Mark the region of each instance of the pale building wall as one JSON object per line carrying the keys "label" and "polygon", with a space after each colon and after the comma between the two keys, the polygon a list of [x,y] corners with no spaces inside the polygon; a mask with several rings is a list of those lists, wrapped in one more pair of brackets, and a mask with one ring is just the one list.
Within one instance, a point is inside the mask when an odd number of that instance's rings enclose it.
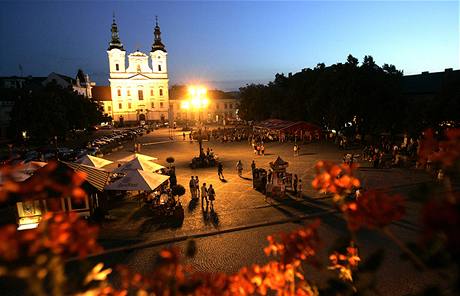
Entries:
{"label": "pale building wall", "polygon": [[[152,62],[153,70],[149,65],[149,57],[143,53],[138,51],[128,56],[129,66],[125,68],[124,60],[118,59],[122,56],[119,49],[113,49],[108,52],[110,68],[110,82],[112,102],[112,117],[114,121],[120,121],[120,116],[126,122],[143,120],[150,121],[168,120],[169,104],[169,94],[168,89],[169,83],[166,65],[166,53],[159,50],[151,53],[151,57],[156,57],[158,61]],[[118,69],[126,69],[123,71],[112,71],[115,67],[114,58],[120,64]],[[161,71],[159,71],[158,65],[161,65]]]}

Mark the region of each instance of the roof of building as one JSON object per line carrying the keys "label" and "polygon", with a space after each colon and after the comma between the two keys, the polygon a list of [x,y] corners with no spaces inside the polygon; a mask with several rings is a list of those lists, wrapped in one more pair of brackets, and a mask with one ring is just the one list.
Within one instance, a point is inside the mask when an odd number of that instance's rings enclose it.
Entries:
{"label": "roof of building", "polygon": [[93,98],[100,101],[112,101],[111,94],[111,90],[110,86],[94,86],[91,88],[92,96]]}
{"label": "roof of building", "polygon": [[447,69],[443,72],[434,72],[436,73],[423,72],[420,74],[403,76],[402,81],[402,89],[404,94],[429,94],[438,93],[441,89],[444,84],[449,80],[454,78],[459,79],[460,77],[460,70]]}

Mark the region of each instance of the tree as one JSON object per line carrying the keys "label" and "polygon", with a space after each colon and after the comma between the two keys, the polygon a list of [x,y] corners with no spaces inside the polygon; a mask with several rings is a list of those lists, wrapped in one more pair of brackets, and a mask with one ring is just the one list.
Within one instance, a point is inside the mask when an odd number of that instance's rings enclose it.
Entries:
{"label": "tree", "polygon": [[88,128],[107,120],[103,115],[102,107],[92,99],[86,98],[74,92],[70,89],[65,89],[52,82],[43,88],[35,89],[21,89],[11,113],[12,120],[11,123],[11,130],[13,138],[19,138],[23,130],[26,131],[31,138],[39,142],[44,142],[56,136],[63,137],[71,130]]}

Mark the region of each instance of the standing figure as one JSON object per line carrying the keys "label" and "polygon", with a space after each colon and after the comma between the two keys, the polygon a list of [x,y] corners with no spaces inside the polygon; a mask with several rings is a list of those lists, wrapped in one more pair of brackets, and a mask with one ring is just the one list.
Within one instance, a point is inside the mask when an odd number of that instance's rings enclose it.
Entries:
{"label": "standing figure", "polygon": [[208,197],[211,204],[211,210],[215,209],[213,207],[213,202],[215,199],[215,192],[213,186],[212,188],[212,184],[210,184],[207,192],[208,193]]}
{"label": "standing figure", "polygon": [[208,204],[208,196],[207,198],[208,189],[206,187],[206,183],[203,183],[203,184],[201,188],[201,204],[203,208],[204,206],[204,200],[206,200],[206,204]]}
{"label": "standing figure", "polygon": [[265,148],[263,143],[262,143],[260,148],[262,156],[263,155],[264,157],[265,153]]}
{"label": "standing figure", "polygon": [[198,176],[195,176],[195,186],[196,198],[199,198],[200,194],[199,181],[199,180]]}
{"label": "standing figure", "polygon": [[300,178],[298,181],[297,191],[299,199],[300,198],[302,198],[303,197],[302,192],[302,181]]}
{"label": "standing figure", "polygon": [[183,141],[185,141],[185,136],[186,138],[185,133],[184,131],[182,135],[183,137]]}
{"label": "standing figure", "polygon": [[218,167],[218,175],[219,179],[224,179],[223,172],[223,166],[221,162],[219,162]]}
{"label": "standing figure", "polygon": [[256,170],[256,165],[254,159],[251,164],[251,170],[254,175],[255,168]]}
{"label": "standing figure", "polygon": [[196,195],[195,194],[195,184],[196,184],[193,176],[191,176],[191,179],[189,181],[189,187],[191,194],[191,198],[194,199],[195,199]]}
{"label": "standing figure", "polygon": [[297,194],[298,184],[298,177],[295,173],[293,181],[293,186],[294,194]]}
{"label": "standing figure", "polygon": [[238,177],[239,175],[241,178],[243,169],[243,165],[240,159],[237,163],[236,168],[238,173]]}

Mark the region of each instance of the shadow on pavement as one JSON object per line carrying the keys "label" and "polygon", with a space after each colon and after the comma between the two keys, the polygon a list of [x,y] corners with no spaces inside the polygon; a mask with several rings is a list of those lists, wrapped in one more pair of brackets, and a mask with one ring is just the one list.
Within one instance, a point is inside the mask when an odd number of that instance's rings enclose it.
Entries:
{"label": "shadow on pavement", "polygon": [[205,225],[211,225],[215,227],[218,227],[219,225],[219,217],[216,211],[212,208],[210,210],[209,204],[207,204],[206,207],[202,207],[202,211],[203,219]]}
{"label": "shadow on pavement", "polygon": [[191,199],[188,206],[188,212],[190,213],[194,211],[198,205],[199,201],[199,199]]}
{"label": "shadow on pavement", "polygon": [[243,178],[242,179],[251,181],[252,179],[253,178],[243,177],[242,176],[239,178]]}
{"label": "shadow on pavement", "polygon": [[220,181],[224,183],[225,183],[229,182],[224,178],[219,178]]}

